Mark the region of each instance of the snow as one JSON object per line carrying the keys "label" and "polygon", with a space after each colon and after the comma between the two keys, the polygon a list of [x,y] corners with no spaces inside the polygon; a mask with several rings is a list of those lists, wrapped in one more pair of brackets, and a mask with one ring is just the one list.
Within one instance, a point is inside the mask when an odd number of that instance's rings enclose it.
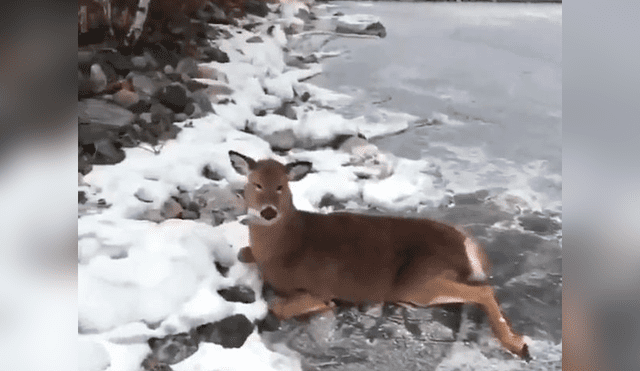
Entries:
{"label": "snow", "polygon": [[[167,199],[178,194],[178,189],[193,191],[212,182],[201,175],[207,164],[225,178],[217,184],[239,186],[246,180],[234,171],[228,158],[228,151],[233,150],[256,159],[272,157],[284,162],[299,160],[312,161],[314,172],[291,185],[294,203],[299,209],[317,212],[322,198],[327,194],[348,202],[349,208],[357,208],[359,204],[396,211],[443,204],[452,192],[473,192],[491,183],[497,191],[507,183],[514,191],[509,194],[518,198],[498,200],[510,208],[522,199],[522,205],[540,208],[549,206],[537,189],[549,182],[557,184],[561,180],[552,174],[543,179],[534,180],[545,168],[545,162],[536,162],[523,169],[505,159],[502,163],[487,160],[481,149],[475,152],[445,144],[429,143],[433,147],[441,146],[446,156],[429,161],[403,159],[380,151],[373,145],[359,147],[351,153],[330,149],[308,150],[296,149],[286,156],[275,156],[267,142],[258,136],[241,131],[250,123],[259,136],[290,128],[299,139],[330,140],[338,134],[363,134],[369,139],[407,129],[416,116],[379,109],[348,119],[332,109],[349,105],[351,96],[312,85],[302,81],[321,72],[323,67],[313,63],[309,69],[292,69],[284,64],[283,48],[287,39],[281,26],[300,23],[296,12],[309,7],[301,2],[283,1],[282,16],[271,37],[262,27],[258,32],[264,43],[245,43],[255,33],[227,26],[233,38],[213,41],[232,59],[230,63],[213,62],[204,64],[228,75],[233,103],[213,104],[216,113],[192,121],[193,127],[184,127],[175,140],[168,141],[154,152],[148,148],[126,148],[126,159],[115,166],[96,166],[82,181],[90,199],[104,198],[111,207],[78,217],[78,317],[80,353],[80,370],[135,371],[150,350],[146,339],[184,332],[194,327],[240,313],[251,321],[265,317],[267,304],[260,296],[251,304],[227,302],[217,293],[218,289],[240,284],[249,286],[258,294],[263,286],[254,267],[237,262],[236,256],[240,248],[248,245],[248,228],[238,222],[228,222],[216,227],[195,221],[171,219],[160,223],[137,219],[148,209],[159,209]],[[232,370],[300,370],[300,359],[268,350],[255,330],[240,349],[226,349],[216,344],[201,343],[196,354],[171,367],[177,371],[219,369]],[[255,109],[274,110],[284,101],[294,99],[294,90],[299,96],[308,91],[312,97],[295,108],[298,121],[277,115],[255,116]],[[379,19],[371,16],[349,15],[340,17],[340,22],[364,28]],[[447,125],[466,125],[439,112],[433,116]],[[224,278],[214,267],[214,261],[231,267]],[[440,177],[433,176],[437,167],[441,173]],[[504,176],[494,176],[498,168]],[[135,194],[149,202],[141,202]]]}

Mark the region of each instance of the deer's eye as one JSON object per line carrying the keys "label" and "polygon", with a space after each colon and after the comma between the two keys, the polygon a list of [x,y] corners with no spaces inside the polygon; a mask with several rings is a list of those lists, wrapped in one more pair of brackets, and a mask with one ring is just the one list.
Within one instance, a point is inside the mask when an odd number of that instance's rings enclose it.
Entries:
{"label": "deer's eye", "polygon": [[256,183],[254,183],[254,186],[257,188],[255,189],[262,190],[262,186],[260,184]]}
{"label": "deer's eye", "polygon": [[283,187],[284,186],[280,185],[277,187],[277,191],[279,192],[282,191]]}

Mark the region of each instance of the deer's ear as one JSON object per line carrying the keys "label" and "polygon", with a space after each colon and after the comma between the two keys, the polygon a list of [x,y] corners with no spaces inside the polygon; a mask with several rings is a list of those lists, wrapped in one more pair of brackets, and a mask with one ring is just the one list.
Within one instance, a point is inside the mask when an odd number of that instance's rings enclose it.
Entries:
{"label": "deer's ear", "polygon": [[229,151],[229,155],[232,167],[236,170],[239,174],[247,176],[251,170],[255,167],[256,163],[252,158],[248,157],[234,151]]}
{"label": "deer's ear", "polygon": [[305,161],[297,161],[299,162],[290,163],[286,165],[288,172],[288,177],[290,181],[297,181],[303,178],[310,172],[312,168],[312,163]]}

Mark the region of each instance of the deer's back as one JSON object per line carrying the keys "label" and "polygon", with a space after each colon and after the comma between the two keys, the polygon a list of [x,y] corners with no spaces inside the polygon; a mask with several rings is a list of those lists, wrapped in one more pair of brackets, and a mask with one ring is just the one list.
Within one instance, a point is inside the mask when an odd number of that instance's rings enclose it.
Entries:
{"label": "deer's back", "polygon": [[464,235],[449,225],[426,219],[415,219],[347,213],[319,214],[300,212],[300,217],[289,232],[296,238],[291,238],[288,253],[281,256],[282,271],[291,273],[286,287],[312,292],[318,297],[327,299],[336,298],[354,302],[371,301],[383,301],[394,288],[425,275],[437,274],[439,269],[450,269],[460,273],[461,277],[469,273],[469,265],[464,248]]}

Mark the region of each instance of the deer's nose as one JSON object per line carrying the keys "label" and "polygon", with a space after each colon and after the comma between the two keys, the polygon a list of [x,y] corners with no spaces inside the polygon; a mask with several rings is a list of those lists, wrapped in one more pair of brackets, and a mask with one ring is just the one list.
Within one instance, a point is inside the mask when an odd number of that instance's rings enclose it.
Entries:
{"label": "deer's nose", "polygon": [[270,220],[274,219],[277,215],[277,211],[272,207],[267,207],[261,211],[260,214],[263,218],[269,221]]}

